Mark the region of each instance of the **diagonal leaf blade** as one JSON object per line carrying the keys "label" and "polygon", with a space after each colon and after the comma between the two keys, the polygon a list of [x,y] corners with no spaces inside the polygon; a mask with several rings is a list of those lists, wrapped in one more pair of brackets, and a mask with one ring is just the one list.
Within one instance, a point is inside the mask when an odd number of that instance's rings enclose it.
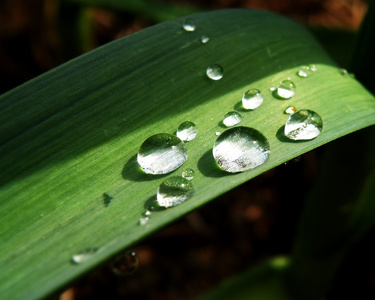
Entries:
{"label": "diagonal leaf blade", "polygon": [[[1,160],[0,195],[2,216],[0,230],[1,293],[6,299],[40,298],[59,288],[155,231],[230,189],[290,159],[344,135],[375,123],[375,99],[355,79],[339,74],[338,69],[306,30],[286,19],[271,13],[252,10],[224,10],[190,16],[198,26],[194,32],[186,32],[181,28],[184,18],[157,25],[99,48],[37,78],[2,96],[0,100],[1,118],[0,150]],[[187,143],[188,159],[182,168],[193,168],[196,172],[194,181],[195,195],[185,203],[175,208],[153,213],[149,222],[144,226],[139,226],[138,221],[145,209],[145,204],[153,200],[158,184],[168,176],[144,175],[136,161],[136,154],[141,143],[151,135],[162,132],[173,133],[180,123],[187,120],[195,122],[199,131],[196,139]],[[238,109],[244,117],[241,125],[256,128],[268,138],[271,146],[270,159],[263,165],[249,172],[229,175],[220,170],[210,154],[218,131],[224,131],[220,124],[225,112]],[[322,134],[314,140],[306,142],[289,142],[282,134],[282,128],[288,116],[282,113],[287,105],[314,110],[323,118],[324,126]],[[288,77],[292,78],[298,88],[293,100],[284,101],[275,99],[269,89]],[[248,88],[257,88],[263,92],[265,99],[261,107],[251,112],[243,111],[240,106],[242,95]],[[81,265],[70,264],[71,255],[89,248],[98,249],[92,259]],[[206,67],[215,63],[224,67],[224,77],[219,81],[210,81],[205,74]],[[295,76],[300,65],[316,64],[319,70],[307,79]],[[201,44],[200,37],[207,34],[211,40],[206,44]],[[171,173],[178,176],[182,172],[181,168]]]}

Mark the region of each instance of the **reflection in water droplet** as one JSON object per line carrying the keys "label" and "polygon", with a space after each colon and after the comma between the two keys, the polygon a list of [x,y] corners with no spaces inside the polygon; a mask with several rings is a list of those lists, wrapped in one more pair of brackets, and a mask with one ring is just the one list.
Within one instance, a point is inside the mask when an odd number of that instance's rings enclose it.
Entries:
{"label": "reflection in water droplet", "polygon": [[242,117],[238,112],[232,111],[226,114],[223,120],[223,124],[227,127],[230,127],[236,125],[242,121]]}
{"label": "reflection in water droplet", "polygon": [[193,169],[189,168],[185,170],[182,173],[182,177],[190,181],[194,179],[195,171]]}
{"label": "reflection in water droplet", "polygon": [[302,66],[297,73],[298,76],[304,78],[308,77],[311,73],[310,67],[306,66]]}
{"label": "reflection in water droplet", "polygon": [[286,122],[284,131],[286,136],[290,139],[295,140],[310,140],[316,137],[320,134],[322,130],[323,124],[321,117],[315,112],[310,110],[300,110],[290,116]]}
{"label": "reflection in water droplet", "polygon": [[214,64],[207,67],[206,72],[207,77],[213,80],[220,80],[223,76],[223,69],[220,65],[216,64]]}
{"label": "reflection in water droplet", "polygon": [[146,225],[150,218],[146,216],[139,219],[139,225],[144,226],[142,225]]}
{"label": "reflection in water droplet", "polygon": [[292,114],[296,112],[298,110],[293,106],[289,106],[285,109],[284,113],[287,114],[291,115]]}
{"label": "reflection in water droplet", "polygon": [[317,66],[313,64],[309,66],[311,71],[313,72],[317,71]]}
{"label": "reflection in water droplet", "polygon": [[114,273],[121,276],[134,274],[137,270],[139,265],[139,259],[135,252],[132,251],[118,257],[111,263],[111,268]]}
{"label": "reflection in water droplet", "polygon": [[209,42],[210,39],[207,35],[203,35],[203,37],[202,35],[200,39],[201,43],[205,43],[204,44],[208,42]]}
{"label": "reflection in water droplet", "polygon": [[187,179],[179,176],[175,176],[167,179],[161,183],[157,190],[157,200],[160,206],[165,207],[173,207],[178,205],[182,203],[193,196],[194,191],[192,183]]}
{"label": "reflection in water droplet", "polygon": [[216,134],[218,136],[222,133],[218,131],[214,134]]}
{"label": "reflection in water droplet", "polygon": [[193,122],[187,121],[180,124],[177,130],[177,137],[179,138],[183,141],[189,141],[193,140],[196,136],[198,131],[195,124]]}
{"label": "reflection in water droplet", "polygon": [[272,91],[272,92],[276,90],[276,88],[272,86],[271,88],[270,86],[270,91]]}
{"label": "reflection in water droplet", "polygon": [[291,81],[289,80],[283,80],[279,85],[277,89],[277,92],[278,96],[284,99],[289,99],[294,96],[296,87],[295,88],[295,84]]}
{"label": "reflection in water droplet", "polygon": [[139,164],[146,173],[151,174],[165,174],[173,171],[182,165],[187,160],[187,150],[185,144],[177,137],[173,135],[165,133],[161,133],[152,136],[145,140],[138,151],[137,160]]}
{"label": "reflection in water droplet", "polygon": [[263,102],[263,97],[261,93],[258,89],[251,89],[244,93],[244,94],[242,98],[242,104],[245,109],[249,109],[253,110],[259,107]]}
{"label": "reflection in water droplet", "polygon": [[236,127],[227,130],[219,136],[214,145],[213,150],[213,155],[220,168],[230,173],[242,172],[253,169],[265,163],[268,159],[270,151],[270,146],[266,137],[261,133],[255,129],[247,127]]}
{"label": "reflection in water droplet", "polygon": [[97,248],[88,248],[83,251],[76,254],[72,256],[71,261],[74,264],[79,264],[84,263],[92,258],[98,250]]}
{"label": "reflection in water droplet", "polygon": [[186,19],[183,25],[183,29],[186,31],[190,32],[195,31],[196,27],[195,23],[194,22],[192,19]]}

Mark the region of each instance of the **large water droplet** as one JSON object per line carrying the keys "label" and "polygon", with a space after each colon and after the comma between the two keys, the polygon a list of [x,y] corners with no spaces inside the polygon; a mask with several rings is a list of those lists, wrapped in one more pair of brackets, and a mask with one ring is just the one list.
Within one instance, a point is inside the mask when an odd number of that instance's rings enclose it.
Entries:
{"label": "large water droplet", "polygon": [[98,250],[97,248],[88,248],[83,251],[76,254],[72,256],[71,261],[74,264],[79,264],[84,263],[92,258]]}
{"label": "large water droplet", "polygon": [[289,99],[294,96],[296,87],[294,83],[292,81],[288,80],[283,80],[279,85],[277,89],[277,92],[278,96],[284,99]]}
{"label": "large water droplet", "polygon": [[210,38],[206,35],[202,35],[200,39],[201,43],[205,44],[205,43],[209,42]]}
{"label": "large water droplet", "polygon": [[161,133],[152,136],[145,140],[138,151],[137,160],[139,164],[145,172],[149,174],[165,174],[173,171],[182,165],[187,160],[187,150],[185,144],[177,137],[173,135],[165,133]]}
{"label": "large water droplet", "polygon": [[177,131],[177,137],[179,138],[183,141],[190,141],[194,139],[196,137],[198,130],[193,122],[187,121],[180,124]]}
{"label": "large water droplet", "polygon": [[220,65],[216,64],[214,64],[207,67],[206,72],[207,77],[213,80],[220,80],[223,76],[223,69]]}
{"label": "large water droplet", "polygon": [[157,190],[157,200],[160,206],[165,207],[173,207],[178,205],[182,203],[188,199],[193,195],[194,191],[192,183],[187,179],[179,176],[175,176],[167,179],[161,183]]}
{"label": "large water droplet", "polygon": [[251,89],[244,93],[244,94],[242,98],[242,104],[245,109],[249,109],[253,110],[259,107],[263,102],[263,97],[261,93],[258,89]]}
{"label": "large water droplet", "polygon": [[286,122],[284,131],[286,136],[290,139],[295,140],[310,140],[316,137],[320,134],[322,130],[323,124],[321,117],[315,112],[310,110],[300,110],[290,116]]}
{"label": "large water droplet", "polygon": [[195,171],[193,169],[189,168],[185,170],[182,173],[182,177],[190,181],[194,179]]}
{"label": "large water droplet", "polygon": [[193,20],[191,19],[186,19],[184,23],[183,24],[183,28],[185,31],[189,31],[190,32],[195,31],[196,27],[196,26]]}
{"label": "large water droplet", "polygon": [[238,112],[232,111],[226,114],[223,120],[223,124],[227,127],[235,126],[236,125],[242,121],[242,117]]}
{"label": "large water droplet", "polygon": [[126,253],[125,254],[118,257],[111,263],[111,266],[112,270],[115,274],[123,276],[124,275],[130,275],[136,272],[138,268],[139,264],[139,259],[135,252],[131,251]]}
{"label": "large water droplet", "polygon": [[311,73],[310,67],[308,66],[302,66],[297,73],[298,76],[304,78],[308,77]]}
{"label": "large water droplet", "polygon": [[219,136],[214,145],[213,150],[213,155],[220,168],[226,171],[233,173],[242,172],[253,169],[265,163],[268,159],[270,151],[270,146],[266,137],[261,133],[255,129],[247,127],[236,127],[227,130]]}

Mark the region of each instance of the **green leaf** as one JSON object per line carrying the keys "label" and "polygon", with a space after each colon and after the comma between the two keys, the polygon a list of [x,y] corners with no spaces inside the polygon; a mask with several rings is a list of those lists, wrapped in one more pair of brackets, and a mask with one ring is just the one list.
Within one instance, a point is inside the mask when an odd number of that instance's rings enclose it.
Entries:
{"label": "green leaf", "polygon": [[[63,65],[1,96],[0,175],[0,208],[3,213],[0,229],[0,294],[7,299],[39,298],[67,285],[71,281],[180,217],[238,185],[290,159],[344,135],[375,123],[375,99],[365,88],[350,76],[342,76],[335,65],[305,29],[287,19],[271,13],[253,10],[223,10],[190,16],[198,26],[194,32],[185,32],[182,28],[183,19],[160,24],[103,46]],[[268,138],[271,148],[270,158],[264,165],[245,173],[229,174],[219,169],[212,157],[212,146],[217,137],[216,132],[226,130],[219,125],[226,112],[237,109],[244,116],[241,125],[252,127],[260,131]],[[144,140],[155,133],[173,133],[182,121],[193,121],[199,129],[197,139],[187,143],[188,159],[184,166],[168,175],[160,176],[146,175],[140,169],[136,160],[137,151]],[[168,176],[181,174],[183,168],[192,168],[197,172],[193,181],[195,193],[191,199],[174,208],[153,213],[145,227],[138,224],[146,205],[155,199],[156,188]],[[324,119],[323,132],[314,140],[303,142],[291,142],[283,136],[282,129],[288,116],[282,112],[288,105],[315,110]],[[276,99],[268,89],[290,76],[297,86],[295,97],[287,101]],[[251,112],[242,110],[240,103],[243,93],[251,87],[262,91],[265,99],[261,107]],[[91,247],[99,250],[86,263],[78,265],[71,264],[71,256]],[[224,77],[218,81],[209,80],[204,73],[210,64],[220,64],[224,69]],[[300,65],[316,64],[319,69],[307,78],[299,78],[296,74]],[[199,38],[204,34],[210,36],[210,41],[203,45]]]}

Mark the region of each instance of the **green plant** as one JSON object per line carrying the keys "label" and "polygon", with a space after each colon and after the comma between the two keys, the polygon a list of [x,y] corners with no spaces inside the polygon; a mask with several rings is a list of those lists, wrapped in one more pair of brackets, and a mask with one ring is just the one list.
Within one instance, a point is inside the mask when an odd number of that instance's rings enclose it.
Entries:
{"label": "green plant", "polygon": [[[94,50],[55,69],[1,96],[1,188],[1,228],[0,273],[1,293],[6,299],[41,298],[60,288],[161,228],[236,186],[270,169],[317,147],[375,123],[375,99],[360,83],[349,75],[343,76],[332,61],[304,28],[280,16],[267,12],[248,10],[225,10],[190,16],[198,26],[194,32],[186,32],[181,28],[185,18],[162,23]],[[245,275],[260,284],[247,287],[234,285],[239,299],[248,293],[258,295],[258,299],[290,299],[281,282],[286,279],[304,299],[321,297],[347,250],[373,223],[368,213],[372,210],[370,199],[373,194],[373,168],[367,173],[361,169],[372,157],[371,132],[364,132],[360,140],[369,154],[360,158],[355,148],[349,157],[354,159],[353,166],[359,168],[358,187],[349,195],[342,195],[342,204],[332,203],[333,196],[319,197],[328,181],[323,178],[307,208],[293,256],[285,259],[277,258]],[[146,226],[139,226],[138,221],[145,209],[145,204],[154,200],[157,186],[170,175],[180,175],[181,169],[164,176],[145,175],[139,168],[135,156],[145,138],[160,132],[173,133],[182,121],[195,121],[199,131],[197,138],[186,145],[189,157],[183,168],[192,168],[197,172],[193,181],[195,195],[180,206],[154,213]],[[270,158],[266,163],[251,171],[229,175],[218,168],[211,155],[216,131],[223,131],[219,124],[226,112],[237,108],[244,92],[252,86],[264,92],[265,100],[261,107],[251,112],[242,112],[244,119],[240,125],[256,128],[268,138],[271,146]],[[290,76],[297,86],[293,106],[311,109],[322,115],[324,130],[318,138],[303,142],[293,142],[283,137],[282,128],[287,118],[283,111],[290,102],[276,99],[268,89]],[[324,212],[339,225],[330,231],[315,225],[316,215],[321,215],[319,201],[328,201],[332,206]],[[214,63],[222,64],[225,76],[219,81],[210,81],[205,74],[206,67]],[[89,248],[97,250],[91,259],[77,266],[71,263],[72,255]],[[295,75],[300,66],[315,64],[319,69],[306,79]],[[342,205],[352,205],[345,216],[336,212]],[[199,39],[204,33],[210,37],[210,43],[202,44]],[[339,164],[350,159],[336,157],[342,151],[332,150]],[[344,140],[341,149],[357,143]],[[315,236],[305,233],[315,231],[327,234]],[[341,239],[331,242],[330,238],[338,233]],[[338,181],[331,193],[336,193],[340,186]],[[234,286],[217,290],[221,294]],[[323,264],[326,276],[321,276]]]}

